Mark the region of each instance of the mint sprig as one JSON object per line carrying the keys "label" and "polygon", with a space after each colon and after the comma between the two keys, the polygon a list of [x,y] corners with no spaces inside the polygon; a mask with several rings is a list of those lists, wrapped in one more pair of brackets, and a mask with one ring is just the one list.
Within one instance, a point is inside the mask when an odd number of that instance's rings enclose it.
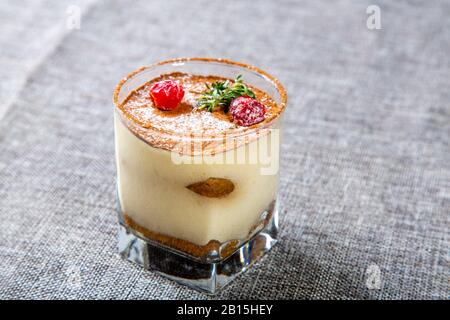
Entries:
{"label": "mint sprig", "polygon": [[205,109],[210,112],[212,112],[218,107],[222,107],[224,110],[224,112],[228,112],[229,107],[232,100],[238,97],[243,96],[248,96],[255,99],[255,94],[249,87],[244,84],[242,79],[242,75],[238,75],[232,84],[229,80],[223,81],[219,81],[215,82],[210,85],[206,84],[207,91],[203,93],[201,97],[197,101],[197,109]]}

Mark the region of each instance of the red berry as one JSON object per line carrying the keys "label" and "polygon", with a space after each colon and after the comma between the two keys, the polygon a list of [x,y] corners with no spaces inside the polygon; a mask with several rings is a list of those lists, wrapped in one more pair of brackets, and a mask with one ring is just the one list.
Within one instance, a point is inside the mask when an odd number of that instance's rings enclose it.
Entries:
{"label": "red berry", "polygon": [[241,126],[250,126],[263,121],[266,110],[265,106],[261,103],[255,99],[247,96],[243,96],[236,98],[231,102],[229,110],[233,118],[233,122]]}
{"label": "red berry", "polygon": [[184,95],[184,91],[183,88],[178,82],[170,80],[167,80],[153,83],[150,88],[150,94],[153,100],[155,105],[158,109],[165,110],[172,110],[176,109],[179,103],[181,102]]}

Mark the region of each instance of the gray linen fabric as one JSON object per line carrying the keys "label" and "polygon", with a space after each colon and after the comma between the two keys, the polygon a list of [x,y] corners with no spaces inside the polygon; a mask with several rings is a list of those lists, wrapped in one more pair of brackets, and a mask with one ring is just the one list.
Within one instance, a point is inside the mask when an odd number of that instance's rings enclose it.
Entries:
{"label": "gray linen fabric", "polygon": [[[206,56],[223,57],[254,64],[275,74],[287,87],[289,98],[282,155],[280,242],[268,256],[219,294],[216,298],[319,298],[366,299],[447,298],[450,294],[449,280],[450,180],[450,3],[446,1],[376,1],[381,8],[382,30],[368,30],[366,8],[374,1],[226,1],[94,1],[41,1],[30,10],[20,3],[2,1],[0,5],[1,86],[0,161],[0,298],[65,299],[174,299],[178,298],[205,299],[209,297],[123,262],[116,253],[115,176],[111,97],[113,88],[122,76],[138,67],[158,60],[182,56]],[[81,30],[65,29],[66,6],[74,4],[82,8]]]}

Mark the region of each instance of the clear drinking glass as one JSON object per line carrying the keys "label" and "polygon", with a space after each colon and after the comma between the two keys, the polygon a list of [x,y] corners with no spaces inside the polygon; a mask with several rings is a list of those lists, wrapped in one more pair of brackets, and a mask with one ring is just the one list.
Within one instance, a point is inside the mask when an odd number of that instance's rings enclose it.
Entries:
{"label": "clear drinking glass", "polygon": [[[135,71],[120,82],[114,93],[114,110],[119,222],[119,251],[122,257],[147,269],[155,271],[178,282],[211,294],[224,286],[262,257],[275,243],[277,238],[278,220],[277,188],[279,172],[279,157],[282,116],[287,100],[285,90],[276,78],[252,66],[221,59],[197,58],[186,58],[166,61]],[[242,75],[245,83],[264,91],[282,108],[282,112],[263,125],[235,132],[212,136],[199,136],[191,132],[180,132],[144,127],[130,119],[119,107],[132,91],[160,75],[177,72],[234,79],[238,75]],[[219,191],[225,190],[223,196],[211,196],[207,193],[193,192],[190,187],[199,181],[207,181],[208,186],[217,185]],[[167,141],[166,148],[156,147],[151,141]]]}

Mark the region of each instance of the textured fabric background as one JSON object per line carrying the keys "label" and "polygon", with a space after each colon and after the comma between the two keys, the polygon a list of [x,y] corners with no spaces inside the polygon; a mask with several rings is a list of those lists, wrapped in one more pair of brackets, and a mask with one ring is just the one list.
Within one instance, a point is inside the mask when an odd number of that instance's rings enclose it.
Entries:
{"label": "textured fabric background", "polygon": [[[111,97],[113,88],[121,77],[140,66],[164,59],[182,56],[204,56],[223,57],[254,64],[278,76],[288,90],[289,104],[286,116],[280,197],[282,202],[280,242],[268,256],[216,297],[221,298],[360,298],[365,299],[446,298],[450,296],[449,276],[450,222],[450,1],[221,1],[35,1],[17,2],[2,0],[0,7],[0,298],[161,299],[191,298],[204,300],[208,297],[120,260],[116,252],[115,174]],[[367,30],[366,7],[374,2],[381,7],[382,30]],[[74,4],[82,8],[81,30],[68,30],[65,25],[67,6]],[[372,282],[379,269],[381,282]]]}

